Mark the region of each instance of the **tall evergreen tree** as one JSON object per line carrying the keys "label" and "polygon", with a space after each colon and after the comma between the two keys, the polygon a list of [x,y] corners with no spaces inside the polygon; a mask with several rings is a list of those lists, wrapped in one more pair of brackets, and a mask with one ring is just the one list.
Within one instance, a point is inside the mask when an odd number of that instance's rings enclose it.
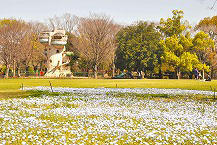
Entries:
{"label": "tall evergreen tree", "polygon": [[122,69],[120,70],[126,69],[129,71],[150,71],[151,74],[158,71],[158,58],[157,54],[159,47],[159,41],[161,36],[159,32],[157,32],[153,23],[149,24],[147,23],[149,22],[143,22],[139,21],[136,25],[128,26],[124,28],[121,29],[117,35],[117,43],[116,56],[115,63],[117,68]]}

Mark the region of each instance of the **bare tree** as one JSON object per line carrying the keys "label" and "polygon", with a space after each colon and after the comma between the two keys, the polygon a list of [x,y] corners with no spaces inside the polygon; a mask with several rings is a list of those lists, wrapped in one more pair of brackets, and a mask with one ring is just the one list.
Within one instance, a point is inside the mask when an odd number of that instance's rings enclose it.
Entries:
{"label": "bare tree", "polygon": [[[206,4],[210,6],[207,6],[207,8],[213,10],[216,4],[217,0],[213,0],[211,4]],[[208,2],[210,1],[204,0],[198,0],[202,3],[200,4],[204,4],[206,2],[210,3]]]}
{"label": "bare tree", "polygon": [[2,23],[4,23],[0,28],[0,58],[4,63],[5,64],[7,69],[6,73],[6,77],[8,77],[9,70],[12,65],[13,67],[13,76],[17,75],[15,74],[17,68],[19,72],[21,64],[24,64],[26,67],[29,63],[31,59],[32,60],[37,57],[39,52],[43,52],[41,45],[38,40],[38,36],[37,32],[35,28],[32,24],[25,22],[21,20],[7,19],[5,20],[1,20]]}
{"label": "bare tree", "polygon": [[19,20],[7,19],[9,20],[5,19],[0,22],[4,23],[0,28],[0,44],[1,48],[0,52],[0,56],[2,60],[6,66],[6,77],[8,77],[9,69],[11,65],[13,65],[13,69],[14,75],[15,77],[15,69],[16,61],[20,55],[19,54],[20,50],[19,50],[21,43],[22,39],[24,38],[26,34],[25,32],[27,32],[25,28],[25,24],[24,21]]}
{"label": "bare tree", "polygon": [[63,29],[70,33],[72,33],[74,30],[78,22],[78,17],[74,15],[68,14],[70,13],[66,13],[61,16],[59,18],[58,16],[54,16],[53,18],[48,18],[48,24],[49,28],[52,28],[52,30],[57,29]]}
{"label": "bare tree", "polygon": [[212,9],[213,9],[217,1],[217,0],[215,0],[211,8]]}
{"label": "bare tree", "polygon": [[32,21],[28,23],[30,26],[33,32],[38,35],[43,31],[49,31],[49,30],[48,26],[43,23],[36,21]]}
{"label": "bare tree", "polygon": [[38,36],[40,32],[44,31],[42,30],[47,30],[47,28],[44,24],[36,22],[33,22],[29,23],[30,28],[28,32],[28,35],[26,35],[25,40],[24,38],[22,44],[23,58],[22,62],[27,68],[31,61],[32,65],[37,65],[45,60],[44,47],[39,41],[39,40]]}
{"label": "bare tree", "polygon": [[7,40],[7,34],[4,33],[8,30],[6,29],[0,29],[0,34],[1,32],[0,39],[0,58],[5,65],[6,67],[6,77],[8,77],[9,69],[11,64],[12,58],[12,50],[11,52],[9,48],[11,48],[11,44],[9,40],[8,38]]}
{"label": "bare tree", "polygon": [[114,44],[114,37],[117,31],[117,26],[110,17],[104,14],[89,14],[91,15],[87,18],[80,18],[80,19],[77,31],[77,35],[79,38],[79,45],[78,47],[81,53],[81,55],[85,56],[92,64],[94,67],[94,77],[97,78],[97,69],[100,63],[107,60],[111,56],[113,57],[115,47]]}
{"label": "bare tree", "polygon": [[32,66],[35,61],[37,65],[42,60],[44,60],[43,55],[44,57],[44,50],[43,52],[44,47],[39,43],[38,39],[38,35],[32,31],[29,31],[28,35],[23,39],[22,44],[22,49],[21,47],[22,52],[21,57],[22,55],[21,60],[22,63],[25,67],[27,71],[28,66],[29,68],[30,63],[32,63]]}

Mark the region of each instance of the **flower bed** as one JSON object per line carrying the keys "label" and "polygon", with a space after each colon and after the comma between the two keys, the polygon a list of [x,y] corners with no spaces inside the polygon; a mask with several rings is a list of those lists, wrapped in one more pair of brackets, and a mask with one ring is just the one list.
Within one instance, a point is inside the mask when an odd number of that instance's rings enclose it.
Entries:
{"label": "flower bed", "polygon": [[34,97],[19,99],[9,99],[0,101],[0,144],[76,144],[217,144],[217,106],[215,102],[200,101],[188,99],[189,100],[179,99],[157,98],[147,98],[137,97],[133,94],[122,90],[122,95],[117,91],[104,91],[107,89],[72,89],[73,94],[65,96],[43,96],[38,98]]}

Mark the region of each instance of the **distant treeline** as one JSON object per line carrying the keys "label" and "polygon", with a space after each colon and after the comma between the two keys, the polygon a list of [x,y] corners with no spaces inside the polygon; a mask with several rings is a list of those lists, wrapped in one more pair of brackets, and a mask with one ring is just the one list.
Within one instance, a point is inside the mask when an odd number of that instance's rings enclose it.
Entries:
{"label": "distant treeline", "polygon": [[33,71],[46,71],[46,64],[47,58],[44,51],[44,46],[39,43],[39,34],[43,31],[51,31],[55,29],[66,29],[68,37],[68,42],[66,46],[67,51],[73,51],[74,55],[70,57],[71,62],[70,64],[72,72],[95,72],[94,78],[97,78],[98,71],[109,72],[110,77],[116,75],[121,71],[134,72],[143,72],[145,77],[150,78],[192,78],[192,72],[195,67],[205,76],[208,74],[213,78],[217,78],[217,61],[215,45],[217,36],[217,16],[210,17],[202,19],[193,29],[188,22],[183,20],[184,12],[180,10],[172,10],[173,16],[165,20],[162,17],[159,22],[139,21],[129,26],[123,26],[113,21],[110,16],[103,14],[91,14],[87,17],[79,17],[69,14],[65,14],[59,17],[48,18],[46,23],[32,22],[26,22],[22,20],[10,19],[5,18],[0,20],[0,61],[2,64],[0,70],[7,78],[10,71],[13,72],[13,77],[17,76],[21,72],[32,70]]}

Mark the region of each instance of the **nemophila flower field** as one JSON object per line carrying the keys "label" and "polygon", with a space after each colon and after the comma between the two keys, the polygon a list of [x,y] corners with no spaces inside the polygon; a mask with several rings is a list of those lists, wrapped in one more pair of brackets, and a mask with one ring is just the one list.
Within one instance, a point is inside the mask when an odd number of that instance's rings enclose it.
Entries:
{"label": "nemophila flower field", "polygon": [[[1,100],[0,105],[0,144],[77,144],[155,144],[217,144],[217,103],[213,101],[191,99],[185,96],[181,98],[174,97],[170,98],[164,97],[152,97],[152,95],[143,95],[144,92],[148,94],[147,90],[141,89],[86,89],[54,88],[53,90],[64,94],[57,96],[44,95],[40,97],[31,97],[19,99],[9,99]],[[175,92],[174,90],[163,90],[153,89],[149,92],[161,94],[166,91]],[[37,87],[39,88],[25,88],[30,89],[48,90],[50,88]],[[188,91],[181,95],[192,94]],[[197,91],[197,94],[204,94],[204,92]],[[67,95],[63,92],[70,92]]]}

